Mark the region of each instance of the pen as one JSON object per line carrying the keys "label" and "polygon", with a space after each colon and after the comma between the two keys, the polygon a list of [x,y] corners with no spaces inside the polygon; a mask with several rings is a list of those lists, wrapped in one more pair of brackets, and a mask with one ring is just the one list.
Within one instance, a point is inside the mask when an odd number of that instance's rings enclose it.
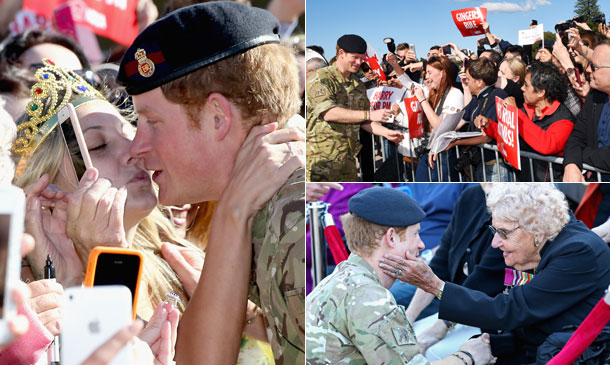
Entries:
{"label": "pen", "polygon": [[[60,365],[59,348],[59,337],[55,336],[53,341],[47,350],[47,360],[49,365]],[[52,261],[49,254],[47,257],[43,272],[44,272],[44,279],[49,279],[55,281],[56,276],[55,275],[55,269]]]}

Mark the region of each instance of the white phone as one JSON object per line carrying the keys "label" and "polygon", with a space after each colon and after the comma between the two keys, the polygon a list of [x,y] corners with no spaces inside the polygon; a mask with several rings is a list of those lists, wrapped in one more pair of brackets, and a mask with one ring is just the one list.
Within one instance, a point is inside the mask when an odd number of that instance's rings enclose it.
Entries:
{"label": "white phone", "polygon": [[16,306],[12,299],[12,291],[20,277],[21,251],[21,242],[24,230],[24,222],[25,198],[22,190],[13,186],[2,186],[0,189],[0,301],[0,344],[4,344],[10,341],[13,337],[8,325],[8,320],[16,315]]}
{"label": "white phone", "polygon": [[[127,287],[118,285],[111,285],[107,286],[85,287],[72,287],[65,290],[62,303],[63,325],[61,336],[61,365],[73,365],[80,364],[85,360],[98,348],[117,332],[132,322],[132,302],[131,293]],[[132,363],[132,350],[126,345],[109,364],[115,365]]]}

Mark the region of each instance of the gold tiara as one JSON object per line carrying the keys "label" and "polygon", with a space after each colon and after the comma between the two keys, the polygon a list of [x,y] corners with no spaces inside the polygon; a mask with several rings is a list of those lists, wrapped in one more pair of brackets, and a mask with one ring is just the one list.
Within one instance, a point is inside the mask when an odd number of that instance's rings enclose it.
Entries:
{"label": "gold tiara", "polygon": [[[30,90],[31,101],[26,105],[26,112],[30,117],[29,121],[17,125],[17,133],[23,135],[15,140],[12,150],[23,157],[28,157],[33,154],[56,126],[58,122],[57,114],[75,95],[82,96],[71,103],[76,106],[91,100],[106,100],[101,93],[89,84],[80,76],[73,71],[55,65],[51,60],[43,59],[42,62],[44,66],[38,69],[34,75],[37,81]],[[65,91],[60,101],[58,95],[60,91]],[[48,105],[46,111],[44,105]]]}

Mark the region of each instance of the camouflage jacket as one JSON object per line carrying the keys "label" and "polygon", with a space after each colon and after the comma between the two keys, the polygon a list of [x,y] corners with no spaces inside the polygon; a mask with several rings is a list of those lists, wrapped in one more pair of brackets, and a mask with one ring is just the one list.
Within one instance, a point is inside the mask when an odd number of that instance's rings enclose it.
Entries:
{"label": "camouflage jacket", "polygon": [[333,273],[320,282],[307,297],[306,334],[307,364],[344,364],[348,365],[367,364],[428,364],[427,360],[420,354],[414,331],[406,318],[404,307],[398,305],[390,292],[381,285],[375,272],[365,260],[352,252],[347,260],[340,263]]}
{"label": "camouflage jacket", "polygon": [[[318,70],[307,78],[307,161],[308,181],[357,181],[355,166],[351,176],[337,175],[338,167],[326,165],[330,162],[339,164],[348,159],[354,166],[356,157],[360,150],[359,133],[360,123],[348,124],[344,123],[328,122],[322,118],[322,114],[333,107],[340,107],[353,110],[370,110],[370,104],[366,94],[365,85],[353,74],[348,78],[341,74],[335,64]],[[321,177],[312,179],[311,174],[312,168]]]}
{"label": "camouflage jacket", "polygon": [[254,217],[252,229],[253,249],[253,259],[249,298],[262,309],[267,329],[267,335],[273,351],[276,364],[304,364],[304,342],[305,256],[305,172],[303,168],[296,170],[260,212]]}

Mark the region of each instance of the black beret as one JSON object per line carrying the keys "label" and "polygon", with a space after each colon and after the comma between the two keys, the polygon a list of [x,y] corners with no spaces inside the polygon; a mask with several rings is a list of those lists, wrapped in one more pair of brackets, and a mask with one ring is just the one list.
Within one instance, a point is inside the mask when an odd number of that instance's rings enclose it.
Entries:
{"label": "black beret", "polygon": [[275,17],[265,10],[235,2],[210,2],[185,7],[169,13],[148,26],[135,40],[122,57],[117,82],[125,86],[128,93],[134,95],[146,92],[208,65],[266,43],[279,43],[279,22]]}
{"label": "black beret", "polygon": [[413,225],[420,222],[425,218],[425,214],[415,199],[410,196],[401,190],[387,187],[373,187],[361,191],[356,194],[349,200],[348,205],[350,213],[363,219],[369,222],[384,226],[397,227],[405,227]]}
{"label": "black beret", "polygon": [[363,54],[366,53],[367,47],[366,41],[361,37],[357,35],[352,34],[348,34],[338,38],[337,45],[346,52]]}

